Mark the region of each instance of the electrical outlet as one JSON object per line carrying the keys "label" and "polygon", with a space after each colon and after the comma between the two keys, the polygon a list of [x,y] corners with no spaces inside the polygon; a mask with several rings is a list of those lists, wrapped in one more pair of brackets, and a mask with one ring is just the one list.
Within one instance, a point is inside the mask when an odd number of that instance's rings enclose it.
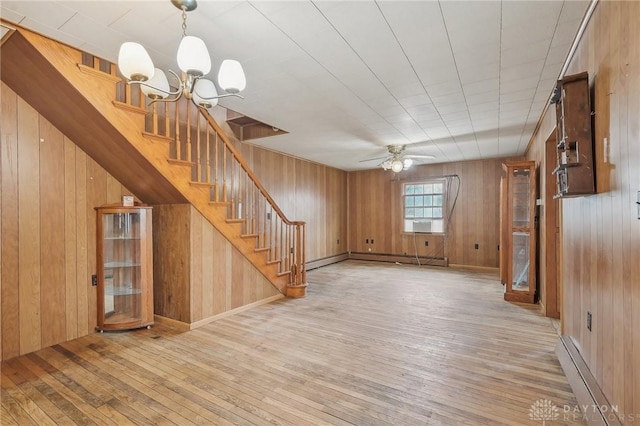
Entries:
{"label": "electrical outlet", "polygon": [[474,246],[477,251],[479,248],[479,244],[477,243],[476,242]]}
{"label": "electrical outlet", "polygon": [[591,312],[587,312],[586,321],[586,325],[588,330],[591,331],[592,329],[592,314]]}
{"label": "electrical outlet", "polygon": [[429,241],[425,241],[425,247],[429,246]]}
{"label": "electrical outlet", "polygon": [[337,240],[337,244],[339,245],[340,244],[340,240],[338,238]]}
{"label": "electrical outlet", "polygon": [[375,243],[374,242],[373,238],[372,240],[371,238],[371,244]]}
{"label": "electrical outlet", "polygon": [[93,286],[97,286],[98,282],[98,280],[97,275],[92,275],[91,278],[91,285]]}
{"label": "electrical outlet", "polygon": [[365,242],[367,245],[369,243],[369,239],[366,239]]}

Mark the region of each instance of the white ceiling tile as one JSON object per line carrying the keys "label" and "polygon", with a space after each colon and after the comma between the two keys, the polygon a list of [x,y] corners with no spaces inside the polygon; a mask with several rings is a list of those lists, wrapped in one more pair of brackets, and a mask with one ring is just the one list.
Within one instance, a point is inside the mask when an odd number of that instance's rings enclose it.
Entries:
{"label": "white ceiling tile", "polygon": [[539,84],[539,76],[533,76],[535,77],[526,78],[510,81],[505,81],[501,83],[500,88],[500,93],[509,93],[526,89],[536,89]]}
{"label": "white ceiling tile", "polygon": [[434,85],[430,85],[426,87],[428,94],[432,97],[436,97],[453,94],[461,92],[461,87],[460,82],[456,79],[452,79],[452,80],[438,84]]}
{"label": "white ceiling tile", "polygon": [[424,105],[432,105],[431,99],[428,95],[424,94],[419,94],[399,99],[400,104],[404,106],[402,107],[409,108]]}
{"label": "white ceiling tile", "polygon": [[500,67],[500,62],[495,62],[495,63],[478,66],[477,67],[473,66],[468,67],[459,69],[460,80],[463,86],[472,83],[489,79],[494,78],[498,75]]}
{"label": "white ceiling tile", "polygon": [[494,91],[498,92],[500,85],[500,78],[492,78],[490,79],[484,80],[466,84],[463,87],[464,92],[465,96],[467,96]]}
{"label": "white ceiling tile", "polygon": [[461,91],[457,93],[452,93],[448,95],[433,97],[431,97],[434,105],[439,109],[444,106],[458,104],[466,104],[465,97]]}
{"label": "white ceiling tile", "polygon": [[503,50],[502,55],[501,66],[504,68],[533,62],[539,60],[544,60],[546,57],[550,47],[550,39],[540,41],[531,43],[524,49],[520,46],[513,48]]}
{"label": "white ceiling tile", "polygon": [[495,102],[497,103],[500,97],[499,91],[495,91],[487,92],[471,95],[466,96],[466,101],[470,108],[475,105],[479,105],[484,104],[491,102]]}

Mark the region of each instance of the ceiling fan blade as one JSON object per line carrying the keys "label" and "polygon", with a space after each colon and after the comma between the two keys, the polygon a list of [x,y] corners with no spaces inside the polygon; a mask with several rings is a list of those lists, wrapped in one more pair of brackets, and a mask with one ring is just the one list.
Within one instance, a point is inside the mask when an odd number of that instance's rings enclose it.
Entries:
{"label": "ceiling fan blade", "polygon": [[382,157],[371,158],[369,159],[361,160],[358,162],[363,162],[376,161],[384,159],[385,159],[389,156],[384,156]]}
{"label": "ceiling fan blade", "polygon": [[409,154],[411,155],[404,155],[403,158],[422,159],[435,159],[436,157],[432,155],[415,155]]}

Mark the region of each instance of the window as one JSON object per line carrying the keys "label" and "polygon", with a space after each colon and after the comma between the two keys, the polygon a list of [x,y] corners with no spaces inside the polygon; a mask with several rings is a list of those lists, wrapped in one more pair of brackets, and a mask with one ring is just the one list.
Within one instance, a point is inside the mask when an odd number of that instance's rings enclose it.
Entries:
{"label": "window", "polygon": [[444,233],[444,212],[445,192],[446,186],[444,180],[431,180],[431,181],[408,183],[403,185],[403,232],[417,232],[440,233]]}

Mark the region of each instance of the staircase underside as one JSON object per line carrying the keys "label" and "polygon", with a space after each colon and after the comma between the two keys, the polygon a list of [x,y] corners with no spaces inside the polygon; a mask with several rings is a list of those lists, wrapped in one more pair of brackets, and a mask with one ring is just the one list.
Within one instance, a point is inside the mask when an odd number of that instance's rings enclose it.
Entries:
{"label": "staircase underside", "polygon": [[3,81],[59,129],[86,153],[97,161],[138,197],[150,204],[172,204],[189,202],[185,196],[174,186],[99,112],[23,35],[20,31],[15,31],[2,46],[2,58],[0,70]]}

